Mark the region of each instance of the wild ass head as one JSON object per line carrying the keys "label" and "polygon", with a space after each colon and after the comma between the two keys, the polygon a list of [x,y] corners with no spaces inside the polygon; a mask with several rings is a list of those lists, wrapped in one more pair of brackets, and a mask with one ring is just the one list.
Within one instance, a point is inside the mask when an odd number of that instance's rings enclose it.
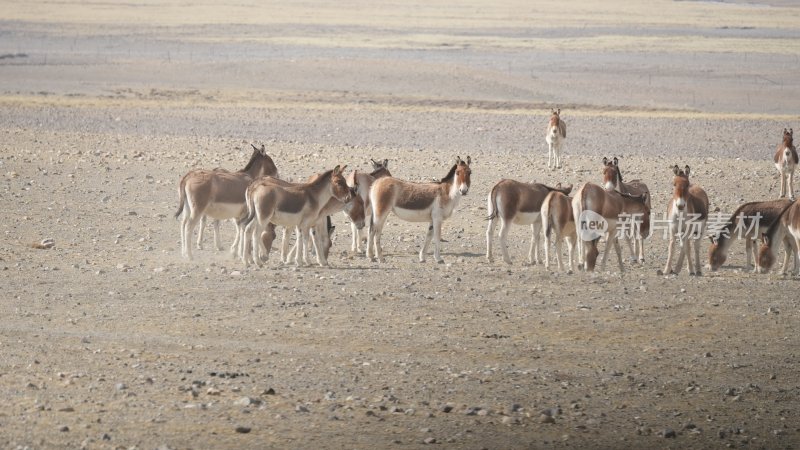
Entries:
{"label": "wild ass head", "polygon": [[609,159],[606,157],[603,158],[603,187],[607,190],[612,190],[618,187],[622,182],[622,178],[618,163],[618,158]]}
{"label": "wild ass head", "polygon": [[470,166],[471,162],[471,158],[469,155],[465,161],[458,157],[456,161],[454,177],[454,184],[463,196],[467,195],[471,181],[471,171]]}
{"label": "wild ass head", "polygon": [[338,200],[344,203],[347,203],[352,199],[353,193],[350,187],[347,183],[343,175],[344,169],[348,166],[341,166],[337,165],[331,172],[331,187],[332,195]]}
{"label": "wild ass head", "polygon": [[262,144],[260,149],[251,143],[253,150],[250,160],[242,171],[247,173],[254,179],[266,176],[278,177],[278,170],[270,156],[267,155],[264,144]]}
{"label": "wild ass head", "polygon": [[793,145],[793,129],[790,128],[788,129],[785,128],[783,131],[783,145],[786,147],[792,147]]}
{"label": "wild ass head", "polygon": [[681,170],[677,164],[673,168],[674,177],[673,180],[673,195],[672,199],[673,205],[678,211],[683,211],[688,203],[689,189],[689,181],[690,167],[687,165]]}

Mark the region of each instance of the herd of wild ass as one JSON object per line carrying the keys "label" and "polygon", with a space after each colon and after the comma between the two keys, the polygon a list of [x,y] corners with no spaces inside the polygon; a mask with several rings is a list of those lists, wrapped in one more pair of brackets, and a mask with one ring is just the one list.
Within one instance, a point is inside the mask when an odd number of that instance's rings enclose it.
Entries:
{"label": "herd of wild ass", "polygon": [[[346,166],[337,166],[297,184],[280,179],[277,168],[263,146],[254,148],[249,163],[237,173],[221,169],[190,171],[180,179],[178,218],[182,213],[181,234],[182,254],[191,260],[194,229],[200,224],[196,247],[201,248],[206,217],[213,219],[215,247],[220,250],[219,221],[234,220],[237,232],[230,252],[246,265],[267,262],[278,225],[283,228],[281,262],[293,259],[296,265],[309,264],[309,247],[313,247],[318,264],[326,266],[331,243],[331,215],[343,211],[351,221],[352,237],[351,251],[384,262],[380,236],[391,212],[403,220],[430,224],[418,259],[424,262],[432,239],[435,261],[442,262],[440,247],[442,225],[470,188],[471,158],[458,158],[443,179],[430,182],[412,182],[392,177],[386,161],[371,160],[374,171],[345,173]],[[506,241],[511,224],[531,225],[532,235],[528,259],[531,264],[541,263],[540,250],[543,246],[544,266],[550,268],[549,250],[552,238],[559,271],[563,269],[561,242],[566,243],[569,270],[574,272],[576,261],[583,270],[594,271],[599,253],[597,244],[602,237],[606,243],[600,264],[602,269],[613,247],[622,272],[623,262],[619,239],[626,241],[633,260],[644,261],[644,239],[651,234],[651,207],[649,187],[640,180],[623,181],[618,159],[603,158],[601,184],[586,182],[570,197],[573,186],[550,186],[504,179],[495,184],[488,195],[487,260],[492,263],[496,227],[499,221],[500,252],[505,263],[511,263]],[[800,244],[800,202],[794,201],[793,175],[799,160],[791,129],[784,129],[773,160],[780,175],[780,199],[745,203],[711,233],[707,269],[716,270],[724,264],[733,239],[745,240],[747,264],[757,272],[767,272],[774,264],[779,245],[785,248],[784,274],[792,257],[797,275]],[[701,275],[700,244],[708,229],[709,199],[703,188],[690,182],[691,167],[672,167],[673,189],[663,224],[669,239],[665,274],[680,273],[685,257],[690,275]],[[566,126],[558,110],[553,110],[547,126],[548,168],[561,168],[560,154],[566,138]],[[290,232],[297,233],[293,249],[289,249]],[[759,237],[763,243],[757,253]]]}

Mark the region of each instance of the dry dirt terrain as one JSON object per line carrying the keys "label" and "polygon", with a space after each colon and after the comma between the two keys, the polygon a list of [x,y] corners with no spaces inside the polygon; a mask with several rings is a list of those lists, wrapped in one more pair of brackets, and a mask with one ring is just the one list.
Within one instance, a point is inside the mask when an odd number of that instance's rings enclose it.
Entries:
{"label": "dry dirt terrain", "polygon": [[[625,178],[646,180],[659,218],[671,194],[671,165],[691,165],[693,182],[707,189],[712,210],[729,215],[741,202],[777,198],[778,180],[771,158],[784,127],[800,128],[800,8],[792,2],[594,1],[559,3],[534,1],[404,2],[211,2],[189,6],[182,2],[136,0],[122,4],[69,2],[0,1],[0,396],[0,447],[5,448],[520,448],[797,448],[800,443],[800,410],[798,277],[744,271],[744,246],[736,243],[724,268],[698,277],[657,275],[666,258],[666,241],[658,234],[646,242],[646,261],[619,272],[613,255],[605,272],[567,274],[525,264],[530,228],[515,226],[509,238],[514,265],[485,261],[486,195],[501,178],[550,183],[599,182],[601,158],[617,155]],[[472,187],[444,227],[443,264],[416,262],[426,226],[390,218],[384,232],[385,264],[349,252],[349,225],[339,214],[330,268],[282,266],[274,256],[264,269],[247,268],[224,251],[213,251],[210,232],[192,262],[180,257],[177,182],[190,168],[242,168],[253,144],[264,144],[284,177],[297,180],[340,164],[366,172],[370,159],[389,159],[395,177],[421,181],[443,177],[457,156],[472,158]],[[547,171],[544,130],[550,107],[560,107],[569,129],[562,170]],[[224,224],[223,246],[232,242],[233,226]],[[48,250],[32,247],[48,237],[56,244]]]}

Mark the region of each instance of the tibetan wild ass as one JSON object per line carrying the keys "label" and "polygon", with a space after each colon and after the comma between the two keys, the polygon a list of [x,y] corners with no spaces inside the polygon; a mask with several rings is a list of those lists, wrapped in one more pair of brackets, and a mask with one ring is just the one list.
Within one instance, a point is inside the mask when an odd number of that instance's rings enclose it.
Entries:
{"label": "tibetan wild ass", "polygon": [[504,262],[511,264],[507,246],[507,237],[512,223],[520,225],[531,225],[532,232],[528,260],[529,264],[539,264],[539,243],[542,225],[541,210],[544,199],[553,190],[568,194],[572,191],[572,185],[562,188],[560,183],[555,187],[551,187],[537,183],[527,183],[506,179],[497,183],[492,189],[488,197],[488,225],[486,233],[486,240],[487,244],[486,257],[488,262],[493,262],[492,250],[494,233],[498,218],[500,222],[500,229],[499,234],[501,250]]}
{"label": "tibetan wild ass", "polygon": [[[617,167],[617,176],[615,180],[606,180],[605,185],[606,189],[615,189],[624,194],[628,194],[632,196],[642,196],[646,195],[646,206],[649,210],[651,207],[650,199],[651,197],[649,189],[645,183],[638,179],[631,180],[627,182],[624,181],[619,166],[618,160],[615,156],[613,159],[603,158],[604,165],[608,165],[612,164]],[[631,254],[631,260],[634,261],[644,262],[644,240],[649,234],[649,217],[640,216],[635,217],[641,217],[642,223],[635,229],[632,237],[626,237],[625,239]],[[631,211],[630,214],[642,214],[642,211]]]}
{"label": "tibetan wild ass", "polygon": [[800,271],[798,268],[798,249],[800,249],[800,202],[793,200],[780,214],[778,218],[774,221],[763,235],[763,243],[759,252],[759,265],[762,271],[768,272],[775,263],[777,248],[780,242],[784,242],[786,251],[783,268],[783,274],[786,274],[789,258],[793,256],[794,264],[794,273],[800,276]]}
{"label": "tibetan wild ass", "polygon": [[[181,246],[183,256],[192,259],[191,240],[195,227],[206,215],[216,220],[239,219],[246,213],[245,202],[245,192],[248,186],[253,180],[263,176],[278,176],[278,171],[272,159],[267,155],[263,143],[260,149],[251,144],[254,150],[248,163],[243,169],[237,172],[229,172],[225,170],[212,170],[196,169],[189,172],[181,178],[179,185],[179,207],[175,215],[176,219],[183,213],[181,228]],[[235,255],[243,231],[237,226],[237,236],[230,250]],[[215,225],[215,242],[218,243],[217,228]]]}
{"label": "tibetan wild ass", "polygon": [[[667,260],[663,272],[665,274],[678,274],[681,270],[684,256],[686,255],[689,275],[701,275],[700,254],[700,241],[705,233],[708,216],[709,202],[706,192],[699,186],[689,183],[690,168],[687,164],[683,170],[677,164],[673,168],[673,194],[668,204],[667,213],[669,239]],[[680,244],[680,252],[674,271],[672,265],[674,246],[677,239]],[[694,266],[692,262],[692,248],[694,252]]]}
{"label": "tibetan wild ass", "polygon": [[[306,261],[308,246],[304,244],[309,241],[310,231],[320,218],[320,212],[332,197],[344,203],[349,202],[352,192],[348,186],[342,173],[345,168],[337,165],[334,169],[324,172],[316,180],[296,186],[279,186],[272,184],[258,184],[248,192],[248,214],[241,222],[245,227],[245,238],[251,241],[252,245],[245,244],[242,258],[246,266],[252,261],[261,266],[261,258],[253,258],[251,253],[259,248],[262,232],[266,230],[269,223],[289,228],[298,228],[300,249],[295,255],[295,264],[299,266],[301,258]],[[315,233],[312,243],[315,249],[318,263],[326,267],[327,263],[319,238]],[[267,248],[267,258],[271,249]]]}
{"label": "tibetan wild ass", "polygon": [[570,274],[575,271],[574,253],[577,237],[571,202],[572,198],[560,191],[552,190],[545,198],[542,204],[541,211],[542,224],[544,235],[544,260],[545,268],[549,270],[550,264],[549,252],[551,231],[555,235],[554,240],[558,270],[563,272],[563,267],[561,255],[561,245],[562,239],[567,245],[569,270]]}
{"label": "tibetan wild ass", "polygon": [[[363,200],[366,217],[371,217],[372,211],[369,196],[369,192],[373,183],[378,179],[383,177],[392,176],[388,169],[388,159],[384,159],[382,162],[371,159],[373,170],[370,174],[354,171],[351,175],[347,177],[348,184],[352,187],[357,185],[358,196]],[[358,228],[356,222],[351,222],[352,239],[351,248],[351,252],[358,253],[363,252],[362,243],[364,239],[361,235],[363,227]]]}
{"label": "tibetan wild ass", "polygon": [[384,261],[381,243],[382,230],[390,212],[394,212],[402,220],[414,222],[429,222],[429,226],[424,244],[419,254],[419,260],[423,263],[432,237],[434,242],[434,258],[438,264],[443,262],[440,253],[440,240],[442,223],[451,216],[461,196],[467,195],[470,185],[471,170],[470,168],[471,158],[467,157],[466,162],[458,157],[455,163],[444,178],[436,182],[415,183],[391,177],[384,177],[375,181],[370,191],[370,201],[372,209],[372,218],[369,225],[367,249],[367,257],[371,259],[375,256],[380,263]]}
{"label": "tibetan wild ass", "polygon": [[[738,207],[726,222],[723,227],[716,231],[715,235],[710,236],[711,243],[708,254],[708,268],[712,271],[718,270],[726,261],[729,249],[734,240],[740,239],[745,241],[746,269],[753,268],[754,273],[760,272],[757,254],[759,247],[759,239],[780,214],[792,202],[787,199],[744,203]],[[755,261],[755,268],[751,262]]]}
{"label": "tibetan wild ass", "polygon": [[784,129],[782,143],[778,145],[774,157],[775,166],[779,173],[781,186],[780,187],[780,197],[782,198],[786,195],[787,191],[790,199],[794,200],[793,187],[793,178],[794,172],[798,163],[798,154],[793,142],[793,129]]}
{"label": "tibetan wild ass", "polygon": [[551,110],[551,116],[548,123],[547,131],[545,140],[548,145],[548,168],[562,168],[560,157],[561,152],[566,136],[566,124],[560,117],[560,109],[555,110]]}

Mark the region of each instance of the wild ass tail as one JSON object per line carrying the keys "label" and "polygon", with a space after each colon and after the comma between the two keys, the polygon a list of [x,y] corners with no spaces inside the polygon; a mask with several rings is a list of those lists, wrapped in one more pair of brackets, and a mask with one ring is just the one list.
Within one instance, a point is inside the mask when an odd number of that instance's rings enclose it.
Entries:
{"label": "wild ass tail", "polygon": [[256,214],[256,209],[252,197],[251,186],[248,186],[245,193],[245,200],[247,211],[247,215],[243,217],[238,220],[238,224],[241,226],[245,226],[249,224],[254,218]]}
{"label": "wild ass tail", "polygon": [[492,189],[490,193],[488,198],[488,202],[487,206],[488,214],[485,220],[494,220],[497,216],[498,212],[497,201],[497,197],[496,193],[497,185],[495,185]]}
{"label": "wild ass tail", "polygon": [[179,185],[179,206],[177,211],[174,217],[177,219],[182,214],[186,200],[185,187],[185,182],[186,176],[181,178]]}

